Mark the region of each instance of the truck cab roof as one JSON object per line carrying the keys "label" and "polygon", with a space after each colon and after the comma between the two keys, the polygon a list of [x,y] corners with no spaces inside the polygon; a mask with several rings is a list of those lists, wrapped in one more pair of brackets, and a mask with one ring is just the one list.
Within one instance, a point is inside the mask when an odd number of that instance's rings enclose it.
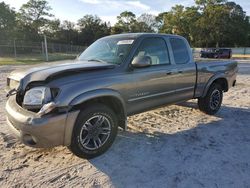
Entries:
{"label": "truck cab roof", "polygon": [[117,38],[115,37],[120,38],[121,36],[121,38],[125,37],[123,38],[133,38],[135,39],[143,36],[146,37],[160,37],[164,36],[175,37],[184,38],[178,35],[169,34],[155,33],[125,33],[123,34],[117,34],[104,37],[105,38]]}

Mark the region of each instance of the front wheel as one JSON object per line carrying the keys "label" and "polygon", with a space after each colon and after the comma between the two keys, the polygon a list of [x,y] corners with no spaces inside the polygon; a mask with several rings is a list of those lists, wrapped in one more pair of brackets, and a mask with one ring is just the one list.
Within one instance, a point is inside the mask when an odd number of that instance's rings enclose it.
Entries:
{"label": "front wheel", "polygon": [[105,152],[112,144],[117,134],[118,128],[118,122],[114,112],[108,107],[104,105],[100,104],[95,104],[85,107],[79,114],[74,127],[72,135],[71,144],[69,148],[75,155],[81,158],[85,158],[90,159],[98,156]]}
{"label": "front wheel", "polygon": [[214,114],[220,109],[223,97],[223,93],[220,85],[216,84],[212,84],[209,89],[205,97],[200,97],[198,100],[198,105],[200,110],[210,115],[212,115]]}

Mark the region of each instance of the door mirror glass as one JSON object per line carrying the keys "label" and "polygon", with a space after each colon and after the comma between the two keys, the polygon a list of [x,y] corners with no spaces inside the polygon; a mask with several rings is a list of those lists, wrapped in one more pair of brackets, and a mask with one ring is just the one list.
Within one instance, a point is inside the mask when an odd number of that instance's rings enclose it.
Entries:
{"label": "door mirror glass", "polygon": [[151,58],[148,56],[138,56],[134,57],[134,58],[132,62],[132,66],[138,68],[147,67],[151,66],[152,62]]}

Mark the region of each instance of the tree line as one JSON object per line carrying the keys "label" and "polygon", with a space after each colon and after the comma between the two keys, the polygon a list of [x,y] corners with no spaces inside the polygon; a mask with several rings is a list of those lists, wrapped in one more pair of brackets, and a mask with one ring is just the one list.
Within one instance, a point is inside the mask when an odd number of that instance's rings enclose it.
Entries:
{"label": "tree line", "polygon": [[46,0],[29,0],[27,3],[22,5],[20,9],[16,11],[4,2],[0,2],[0,42],[4,40],[11,40],[16,39],[26,41],[38,41],[42,40],[43,34],[47,36],[51,42],[66,43],[76,45],[89,45],[96,40],[101,37],[113,34],[136,32],[163,33],[177,34],[185,37],[193,47],[236,47],[238,46],[243,47],[250,46],[250,20],[244,11],[242,7],[234,2],[230,2],[225,0],[195,0],[195,6],[186,7],[179,5],[172,7],[170,11],[160,13],[158,16],[145,13],[137,17],[133,12],[125,11],[117,16],[117,21],[112,27],[109,22],[105,22],[95,15],[85,15],[75,23],[66,20],[62,21],[56,18],[51,13],[52,9]]}

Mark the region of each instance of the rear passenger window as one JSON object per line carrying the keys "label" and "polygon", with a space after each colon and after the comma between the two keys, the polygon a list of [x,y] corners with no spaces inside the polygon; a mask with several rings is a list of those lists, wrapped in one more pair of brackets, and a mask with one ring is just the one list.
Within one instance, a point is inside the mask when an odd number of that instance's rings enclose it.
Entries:
{"label": "rear passenger window", "polygon": [[148,38],[143,40],[135,55],[136,56],[148,56],[150,57],[152,61],[152,65],[166,64],[170,64],[169,56],[168,54],[168,50],[165,41],[161,38]]}
{"label": "rear passenger window", "polygon": [[170,41],[172,48],[175,61],[176,64],[184,64],[188,62],[189,60],[189,55],[188,50],[186,44],[182,39],[176,38],[171,38]]}

